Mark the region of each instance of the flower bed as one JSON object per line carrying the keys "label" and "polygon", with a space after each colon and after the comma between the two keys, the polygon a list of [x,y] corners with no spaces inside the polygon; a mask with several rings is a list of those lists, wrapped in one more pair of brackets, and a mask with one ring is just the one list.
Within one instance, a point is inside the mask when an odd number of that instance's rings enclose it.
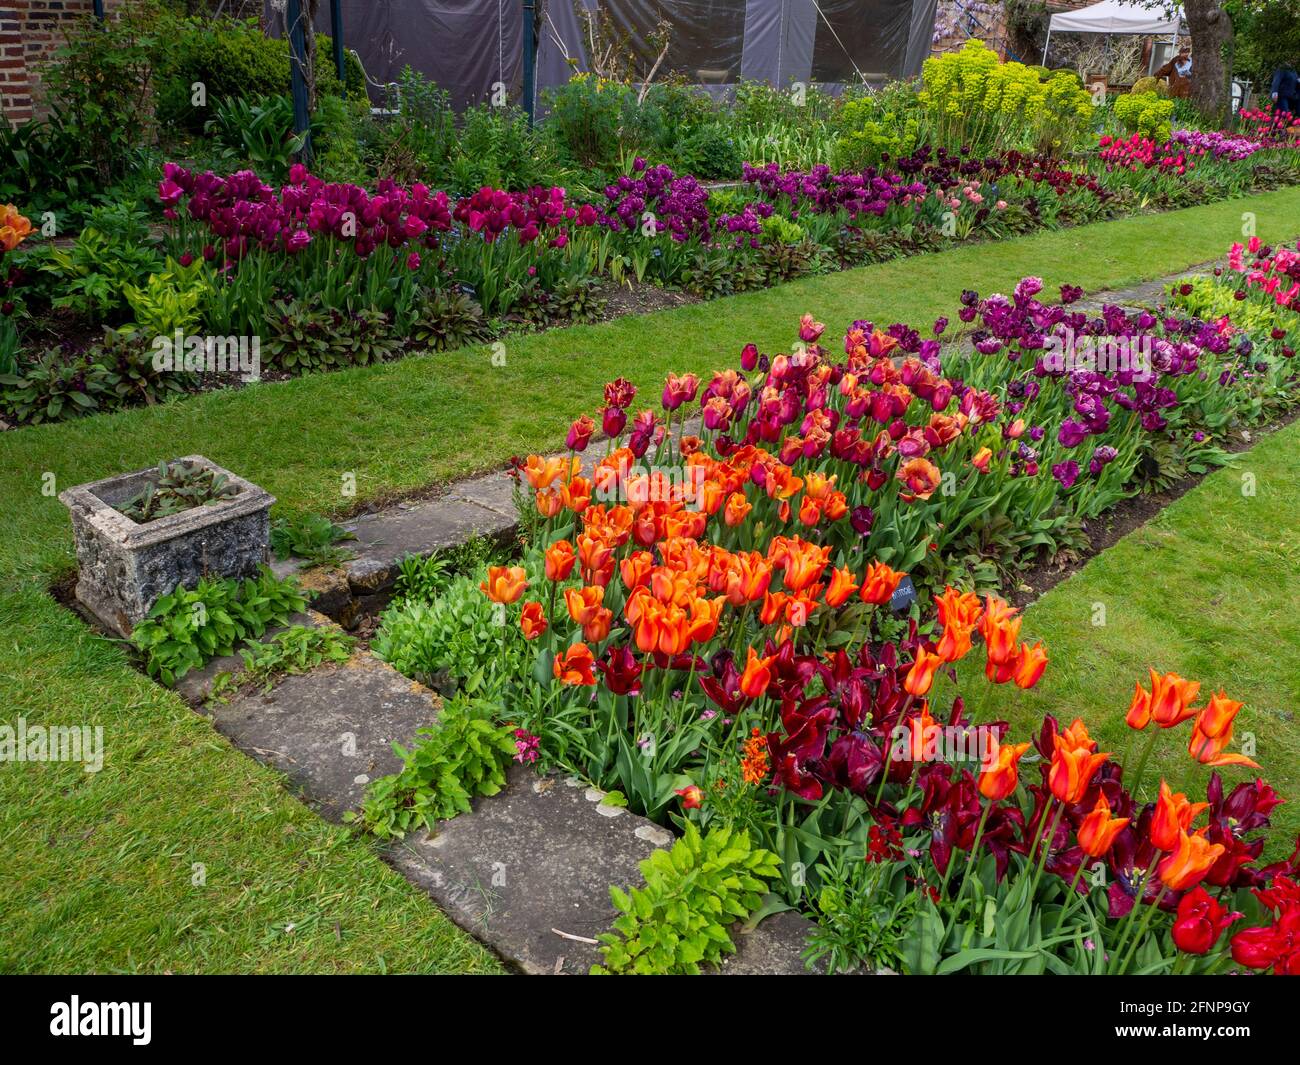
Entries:
{"label": "flower bed", "polygon": [[[1232,722],[1240,704],[1221,691],[1194,707],[1200,684],[1152,671],[1150,690],[1137,687],[1128,723],[1149,733],[1122,758],[1096,750],[1083,721],[1064,727],[1049,715],[1034,741],[1011,743],[1002,724],[981,718],[982,693],[957,686],[955,666],[982,640],[986,683],[1034,687],[1051,651],[1022,632],[1023,618],[994,592],[1002,576],[1079,536],[1079,523],[1139,489],[1145,468],[1175,453],[1193,469],[1219,464],[1225,427],[1274,415],[1295,399],[1291,333],[1245,333],[1228,319],[1079,312],[1039,302],[1039,283],[1026,278],[1009,297],[965,295],[957,315],[974,326],[972,353],[939,350],[940,320],[928,340],[906,327],[854,323],[838,359],[822,341],[823,327],[805,317],[794,355],[742,351],[740,366],[707,380],[670,375],[656,410],[630,415],[636,392],[622,380],[607,385],[599,420],[609,437],[589,474],[577,459],[593,447],[596,417],[573,423],[567,457],[530,457],[517,471],[529,500],[523,561],[488,569],[483,605],[504,614],[496,682],[479,691],[511,722],[518,760],[561,765],[656,819],[741,830],[782,860],[772,888],[781,901],[819,916],[816,951],[837,966],[885,963],[913,972],[1208,972],[1230,964],[1219,933],[1244,913],[1251,928],[1234,936],[1233,957],[1244,966],[1288,968],[1296,858],[1261,865],[1269,811],[1279,798],[1260,780],[1227,787],[1217,769],[1256,765],[1234,742]],[[1193,761],[1212,768],[1203,805],[1143,779],[1150,749],[1165,730],[1183,726]],[[626,921],[604,947],[621,971],[634,970],[647,929]],[[1097,358],[1119,336],[1150,363],[1112,367]],[[1022,783],[1017,765],[1033,744],[1042,762]],[[699,429],[686,415],[699,403]]]}

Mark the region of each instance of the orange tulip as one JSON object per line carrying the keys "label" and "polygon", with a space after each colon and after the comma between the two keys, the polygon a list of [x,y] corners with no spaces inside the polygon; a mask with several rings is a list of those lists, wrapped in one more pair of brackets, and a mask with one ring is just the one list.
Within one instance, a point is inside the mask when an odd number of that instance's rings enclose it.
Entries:
{"label": "orange tulip", "polygon": [[592,671],[594,660],[592,653],[586,644],[580,642],[572,645],[562,654],[556,653],[553,663],[553,676],[564,684],[582,686],[593,686],[596,682]]}
{"label": "orange tulip", "polygon": [[1244,704],[1228,698],[1224,692],[1220,691],[1212,697],[1196,718],[1188,749],[1191,756],[1202,764],[1213,767],[1236,765],[1259,769],[1259,765],[1244,755],[1227,753],[1226,749],[1232,741],[1234,719]]}
{"label": "orange tulip", "polygon": [[575,513],[581,513],[590,505],[592,493],[592,482],[587,478],[575,475],[567,485],[563,486],[561,493],[565,506]]}
{"label": "orange tulip", "polygon": [[602,606],[604,594],[604,588],[593,586],[585,586],[581,588],[570,588],[564,590],[565,603],[570,617],[576,624],[584,625],[591,620]]}
{"label": "orange tulip", "polygon": [[1173,891],[1184,891],[1199,883],[1227,849],[1222,844],[1212,844],[1204,836],[1202,831],[1189,836],[1185,831],[1180,831],[1173,851],[1159,863],[1158,873],[1166,888]]}
{"label": "orange tulip", "polygon": [[988,661],[1000,666],[1008,662],[1016,653],[1022,619],[1016,616],[1018,611],[1002,600],[989,595],[986,599],[986,611],[978,628],[985,641]]}
{"label": "orange tulip", "polygon": [[1097,802],[1092,811],[1083,818],[1077,830],[1077,836],[1080,847],[1084,853],[1093,858],[1101,858],[1108,853],[1116,837],[1130,822],[1129,818],[1110,818],[1111,809],[1104,794],[1099,794]]}
{"label": "orange tulip", "polygon": [[29,219],[21,214],[13,204],[0,205],[0,254],[13,250],[34,231]]}
{"label": "orange tulip", "polygon": [[1161,728],[1170,728],[1195,715],[1197,711],[1190,705],[1200,690],[1200,682],[1188,681],[1173,672],[1160,676],[1151,668],[1150,673],[1152,687],[1150,701],[1151,716]]}
{"label": "orange tulip", "polygon": [[763,625],[771,625],[783,616],[787,597],[785,592],[765,593],[762,607],[760,613],[760,620]]}
{"label": "orange tulip", "polygon": [[726,601],[722,596],[712,599],[697,597],[690,604],[690,618],[687,630],[689,642],[705,643],[712,639],[716,633],[722,609]]}
{"label": "orange tulip", "polygon": [[772,566],[757,551],[733,556],[732,565],[727,574],[726,594],[728,602],[735,607],[766,598],[773,574]]}
{"label": "orange tulip", "polygon": [[623,582],[629,592],[638,587],[648,586],[654,563],[653,555],[647,551],[636,551],[629,555],[620,562],[620,571]]}
{"label": "orange tulip", "polygon": [[743,523],[752,510],[752,505],[747,499],[744,493],[738,491],[732,493],[727,500],[724,511],[724,521],[727,526],[732,527],[738,526]]}
{"label": "orange tulip", "polygon": [[786,588],[790,591],[798,593],[819,581],[828,563],[830,547],[822,548],[796,540],[797,548],[792,548],[784,571],[783,580]]}
{"label": "orange tulip", "polygon": [[1109,753],[1092,753],[1091,746],[1070,746],[1069,741],[1058,735],[1055,741],[1055,747],[1049,771],[1049,785],[1054,796],[1063,803],[1073,806],[1082,800],[1096,771],[1109,757]]}
{"label": "orange tulip", "polygon": [[982,772],[979,778],[979,790],[988,800],[996,802],[1005,799],[1015,791],[1018,784],[1018,762],[1032,744],[1026,742],[1019,744],[999,744],[997,751],[997,762],[993,767]]}
{"label": "orange tulip", "polygon": [[541,603],[530,601],[523,606],[520,623],[524,637],[529,640],[535,639],[544,633],[549,626]]}
{"label": "orange tulip", "polygon": [[1014,663],[1013,679],[1017,687],[1027,690],[1035,685],[1041,677],[1048,662],[1048,657],[1040,640],[1031,647],[1027,644],[1022,644]]}
{"label": "orange tulip", "polygon": [[899,498],[905,502],[911,502],[915,500],[928,500],[941,483],[941,472],[935,465],[925,458],[917,457],[902,463],[897,470],[896,478],[905,483],[909,491],[899,493]]}
{"label": "orange tulip", "polygon": [[908,732],[907,760],[917,762],[929,760],[936,752],[929,748],[937,724],[929,712],[928,702],[923,701],[918,714],[906,720],[905,725]]}
{"label": "orange tulip", "polygon": [[874,562],[869,564],[864,575],[860,596],[863,601],[875,605],[883,605],[889,603],[906,573],[895,571],[883,563]]}
{"label": "orange tulip", "polygon": [[913,696],[924,696],[929,692],[933,682],[935,671],[944,660],[938,655],[918,646],[915,659],[905,679],[904,688]]}
{"label": "orange tulip", "polygon": [[1127,726],[1138,731],[1144,730],[1151,721],[1151,706],[1149,693],[1141,686],[1139,682],[1135,681],[1135,692],[1125,719]]}
{"label": "orange tulip", "polygon": [[528,585],[524,568],[520,566],[507,567],[503,566],[488,567],[486,582],[480,582],[480,589],[491,601],[503,604],[513,603],[521,597]]}
{"label": "orange tulip", "polygon": [[1166,782],[1162,778],[1148,835],[1154,847],[1162,851],[1172,851],[1177,846],[1180,834],[1185,833],[1199,814],[1208,807],[1210,803],[1191,803],[1183,793],[1173,793]]}
{"label": "orange tulip", "polygon": [[765,693],[770,683],[771,677],[770,667],[774,657],[759,657],[752,648],[748,647],[747,661],[739,682],[740,691],[750,699],[759,698]]}
{"label": "orange tulip", "polygon": [[984,474],[988,473],[992,454],[991,448],[986,447],[982,447],[971,460],[971,464],[979,473]]}
{"label": "orange tulip", "polygon": [[542,490],[547,488],[565,473],[566,464],[564,456],[556,456],[547,460],[537,455],[529,455],[521,471],[533,489]]}
{"label": "orange tulip", "polygon": [[589,643],[600,643],[608,637],[612,625],[613,613],[609,608],[599,607],[587,621],[583,622],[582,627],[583,639]]}
{"label": "orange tulip", "polygon": [[537,509],[541,516],[548,519],[553,518],[565,508],[565,502],[563,491],[547,490],[538,490],[535,497]]}
{"label": "orange tulip", "polygon": [[572,544],[566,539],[560,539],[551,544],[544,553],[545,575],[548,580],[557,582],[567,579],[571,573],[575,564],[576,558]]}
{"label": "orange tulip", "polygon": [[827,606],[833,608],[837,608],[843,605],[858,588],[853,571],[847,567],[833,569],[830,582],[824,598]]}
{"label": "orange tulip", "polygon": [[1225,692],[1220,691],[1211,697],[1205,708],[1201,710],[1194,726],[1207,737],[1217,737],[1226,732],[1231,733],[1235,717],[1245,704],[1228,698]]}
{"label": "orange tulip", "polygon": [[980,617],[981,612],[978,597],[972,593],[962,593],[948,585],[943,595],[935,597],[939,622],[943,629],[943,635],[935,651],[946,662],[955,662],[971,651],[971,634]]}

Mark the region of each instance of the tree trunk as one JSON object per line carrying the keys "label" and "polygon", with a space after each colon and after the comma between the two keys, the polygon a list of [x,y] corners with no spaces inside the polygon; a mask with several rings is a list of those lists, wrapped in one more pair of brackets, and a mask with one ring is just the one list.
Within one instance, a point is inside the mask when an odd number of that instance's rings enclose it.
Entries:
{"label": "tree trunk", "polygon": [[1226,122],[1230,103],[1228,92],[1228,71],[1224,56],[1225,47],[1234,40],[1231,21],[1219,0],[1184,0],[1183,6],[1192,44],[1191,100],[1200,112],[1208,118]]}

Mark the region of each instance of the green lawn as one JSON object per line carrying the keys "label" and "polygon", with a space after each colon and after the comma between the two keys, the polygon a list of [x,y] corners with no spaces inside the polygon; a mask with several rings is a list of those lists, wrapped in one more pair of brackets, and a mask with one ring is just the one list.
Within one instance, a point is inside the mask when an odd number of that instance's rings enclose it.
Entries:
{"label": "green lawn", "polygon": [[[1202,682],[1200,703],[1219,688],[1246,704],[1236,721],[1236,744],[1252,733],[1263,776],[1289,801],[1274,811],[1275,834],[1268,853],[1274,860],[1289,856],[1300,828],[1300,614],[1294,609],[1300,586],[1300,424],[1295,422],[1238,456],[1234,467],[1216,472],[1145,525],[1087,563],[1027,609],[1024,632],[1045,642],[1051,661],[1039,685],[1028,693],[998,688],[978,716],[1011,721],[1014,738],[1027,738],[1048,711],[1065,723],[1082,716],[1102,748],[1122,757],[1132,736],[1124,721],[1137,678],[1148,688],[1148,666]],[[1149,799],[1162,773],[1176,789],[1202,795],[1210,770],[1195,764],[1186,753],[1191,724],[1182,724],[1161,736],[1146,770],[1143,791]],[[1262,774],[1231,768],[1223,772],[1230,785]]]}
{"label": "green lawn", "polygon": [[[56,489],[198,451],[269,489],[288,507],[336,512],[354,501],[339,491],[346,475],[355,475],[358,498],[374,498],[499,464],[512,453],[558,446],[569,418],[594,406],[604,381],[621,373],[656,393],[665,371],[730,366],[750,339],[771,351],[789,345],[799,314],[811,310],[836,335],[857,316],[924,326],[938,314],[952,314],[961,289],[1006,290],[1024,273],[1098,290],[1156,277],[1220,255],[1239,236],[1243,211],[1254,212],[1261,237],[1280,239],[1300,216],[1300,188],[1237,201],[918,257],[645,317],[508,339],[502,366],[483,348],[200,397],[170,406],[0,434],[0,496],[6,535],[0,541],[0,700],[6,722],[103,725],[107,752],[104,771],[91,776],[69,765],[0,765],[0,969],[82,971],[494,971],[499,967],[358,839],[322,823],[281,789],[279,775],[237,753],[179,700],[132,671],[122,649],[98,639],[45,594],[48,580],[74,564],[66,512],[43,488],[53,473]],[[1199,532],[1179,579],[1229,541],[1245,590],[1175,618],[1188,629],[1142,630],[1151,645],[1135,659],[1179,669],[1180,655],[1206,654],[1210,661],[1181,667],[1252,701],[1252,714],[1289,709],[1282,693],[1295,690],[1296,621],[1261,602],[1280,603],[1286,529],[1294,545],[1295,520],[1264,511],[1276,488],[1261,476],[1260,495],[1240,514],[1241,534],[1228,539],[1217,524]],[[1085,633],[1086,614],[1061,614],[1049,679],[1067,673],[1070,631]],[[1262,631],[1256,667],[1253,633],[1241,636],[1230,651],[1213,650],[1231,633],[1226,620],[1246,601]],[[1290,685],[1264,657],[1284,633],[1292,660]],[[1271,569],[1261,545],[1257,574],[1240,572],[1255,537],[1274,545]],[[1131,690],[1130,669],[1111,669],[1103,683]],[[1283,742],[1262,726],[1261,757],[1275,767],[1268,750]],[[1119,628],[1129,609],[1117,599],[1111,625]],[[1118,587],[1138,594],[1131,564]],[[1047,605],[1034,611],[1034,627],[1049,627]],[[194,862],[206,867],[206,884],[194,885]],[[1211,579],[1228,590],[1231,579],[1222,568]]]}

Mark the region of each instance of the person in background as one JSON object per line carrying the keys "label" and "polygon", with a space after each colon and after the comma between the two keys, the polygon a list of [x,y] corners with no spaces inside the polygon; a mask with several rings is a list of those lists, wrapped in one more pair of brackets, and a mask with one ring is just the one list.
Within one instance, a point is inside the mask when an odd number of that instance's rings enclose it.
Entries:
{"label": "person in background", "polygon": [[1283,65],[1274,72],[1269,93],[1275,109],[1290,114],[1294,114],[1300,111],[1300,77],[1291,65]]}
{"label": "person in background", "polygon": [[1192,58],[1189,48],[1184,45],[1172,59],[1156,70],[1154,76],[1168,79],[1170,97],[1177,98],[1190,96],[1190,79],[1192,68]]}

